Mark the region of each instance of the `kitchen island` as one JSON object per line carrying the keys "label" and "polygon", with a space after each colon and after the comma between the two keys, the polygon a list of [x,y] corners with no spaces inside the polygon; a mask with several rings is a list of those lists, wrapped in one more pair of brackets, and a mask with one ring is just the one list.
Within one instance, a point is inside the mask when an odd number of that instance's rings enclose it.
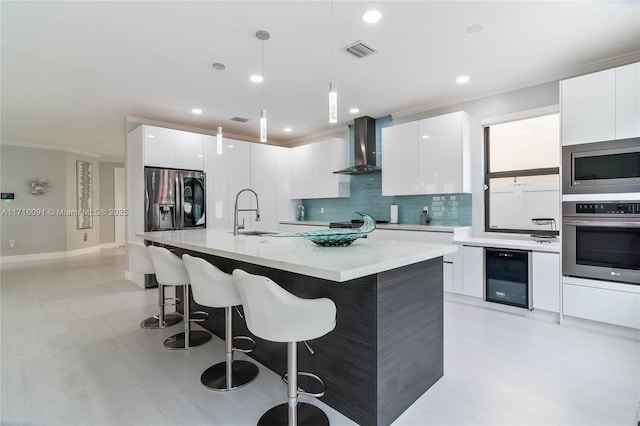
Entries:
{"label": "kitchen island", "polygon": [[[234,236],[227,230],[197,230],[149,232],[136,235],[151,243],[172,247],[178,255],[187,253],[202,257],[228,274],[238,267],[250,273],[267,276],[291,293],[304,298],[328,297],[335,302],[337,309],[336,328],[325,336],[310,342],[314,355],[302,348],[298,352],[299,371],[310,371],[322,377],[328,387],[323,401],[359,424],[366,425],[386,425],[392,422],[443,375],[443,318],[442,257],[457,250],[456,246],[406,242],[360,239],[346,247],[320,247],[303,238],[242,235]],[[258,343],[250,356],[281,375],[286,371],[286,345],[265,341],[254,336],[247,330],[244,320],[234,315],[234,335],[250,335]],[[209,320],[199,324],[223,338],[224,328],[222,309],[208,309],[195,304],[194,310],[204,310],[210,313]]]}

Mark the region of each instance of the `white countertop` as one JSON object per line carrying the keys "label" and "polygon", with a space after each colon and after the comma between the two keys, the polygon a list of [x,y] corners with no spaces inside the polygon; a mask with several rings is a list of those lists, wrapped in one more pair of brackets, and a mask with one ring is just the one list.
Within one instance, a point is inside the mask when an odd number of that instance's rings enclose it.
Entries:
{"label": "white countertop", "polygon": [[[448,226],[434,225],[404,224],[376,224],[376,229],[391,230],[409,231],[432,232],[447,232],[470,231],[472,226]],[[280,224],[291,225],[323,226],[325,227],[329,227],[329,222],[307,221],[281,221]]]}
{"label": "white countertop", "polygon": [[262,237],[242,235],[233,236],[231,231],[215,229],[196,229],[198,230],[164,231],[137,233],[136,236],[146,240],[222,257],[333,281],[342,282],[439,257],[456,252],[458,248],[454,245],[448,245],[367,239],[359,239],[346,247],[321,247],[304,238],[294,237]]}
{"label": "white countertop", "polygon": [[559,238],[557,241],[549,243],[548,242],[542,243],[536,242],[530,239],[528,235],[525,237],[485,237],[464,237],[454,238],[453,244],[457,244],[471,246],[490,247],[528,250],[542,252],[560,253],[561,244]]}

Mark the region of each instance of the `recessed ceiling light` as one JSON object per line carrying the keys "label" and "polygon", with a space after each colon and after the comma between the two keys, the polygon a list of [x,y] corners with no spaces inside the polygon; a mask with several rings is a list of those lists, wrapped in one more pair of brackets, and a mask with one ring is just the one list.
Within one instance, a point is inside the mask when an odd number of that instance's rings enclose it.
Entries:
{"label": "recessed ceiling light", "polygon": [[349,113],[354,114],[358,113],[360,111],[359,108],[354,107],[349,109]]}
{"label": "recessed ceiling light", "polygon": [[146,136],[149,138],[155,138],[155,135],[152,135],[150,134]]}
{"label": "recessed ceiling light", "polygon": [[463,84],[469,82],[470,80],[469,76],[461,76],[456,79],[456,83],[461,84]]}
{"label": "recessed ceiling light", "polygon": [[427,139],[431,137],[428,135],[423,135],[422,137],[423,139]]}
{"label": "recessed ceiling light", "polygon": [[255,83],[261,83],[263,81],[263,77],[259,75],[252,75],[250,78],[251,81]]}
{"label": "recessed ceiling light", "polygon": [[291,131],[292,133],[292,128],[286,127],[288,128],[284,128],[284,132],[290,133]]}
{"label": "recessed ceiling light", "polygon": [[479,24],[475,24],[467,28],[466,32],[470,34],[473,34],[481,32],[483,30],[484,26]]}
{"label": "recessed ceiling light", "polygon": [[366,12],[362,15],[363,22],[364,21],[368,23],[374,23],[378,22],[381,18],[381,14],[379,11],[375,10],[371,10]]}
{"label": "recessed ceiling light", "polygon": [[193,108],[191,112],[194,114],[202,114],[202,109],[197,108]]}

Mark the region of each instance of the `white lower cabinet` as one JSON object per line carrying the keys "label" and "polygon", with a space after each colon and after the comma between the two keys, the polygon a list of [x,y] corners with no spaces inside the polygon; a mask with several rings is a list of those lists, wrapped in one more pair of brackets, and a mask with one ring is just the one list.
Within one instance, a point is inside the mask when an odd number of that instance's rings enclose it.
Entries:
{"label": "white lower cabinet", "polygon": [[532,267],[533,305],[534,309],[541,309],[554,312],[559,312],[560,274],[560,261],[559,254],[553,253],[533,252]]}
{"label": "white lower cabinet", "polygon": [[[411,231],[397,230],[375,229],[367,238],[389,240],[422,242],[436,244],[453,244],[453,232],[447,232]],[[444,255],[443,272],[444,290],[450,292],[454,292],[455,270],[454,266],[456,259],[455,254]]]}
{"label": "white lower cabinet", "polygon": [[454,292],[454,280],[455,276],[454,267],[454,263],[446,261],[443,264],[443,281],[444,291],[449,292]]}
{"label": "white lower cabinet", "polygon": [[462,291],[464,295],[472,296],[482,298],[484,294],[483,290],[484,280],[484,251],[483,247],[463,246],[463,286]]}
{"label": "white lower cabinet", "polygon": [[586,319],[633,328],[640,329],[640,288],[635,285],[564,277],[563,290],[563,315],[571,316]]}

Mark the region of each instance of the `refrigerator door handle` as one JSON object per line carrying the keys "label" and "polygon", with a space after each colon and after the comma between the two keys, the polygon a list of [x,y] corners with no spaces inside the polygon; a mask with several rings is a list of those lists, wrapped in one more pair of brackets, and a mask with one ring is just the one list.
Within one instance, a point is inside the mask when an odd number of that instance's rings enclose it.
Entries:
{"label": "refrigerator door handle", "polygon": [[144,194],[144,206],[145,228],[145,232],[150,231],[150,222],[151,222],[149,214],[149,182],[150,182],[148,170],[145,170],[145,185],[144,189],[145,193]]}
{"label": "refrigerator door handle", "polygon": [[184,179],[183,172],[179,171],[176,171],[176,203],[177,205],[175,210],[177,218],[175,222],[175,229],[184,229]]}

